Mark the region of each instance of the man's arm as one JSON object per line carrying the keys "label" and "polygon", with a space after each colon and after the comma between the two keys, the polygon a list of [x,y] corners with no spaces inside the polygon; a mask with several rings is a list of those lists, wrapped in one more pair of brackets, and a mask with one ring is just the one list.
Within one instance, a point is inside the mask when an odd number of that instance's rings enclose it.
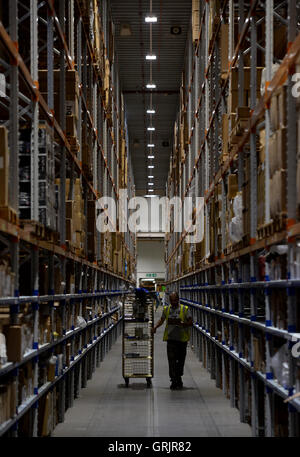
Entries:
{"label": "man's arm", "polygon": [[158,327],[160,327],[162,324],[163,326],[163,324],[165,320],[165,316],[163,314],[162,316],[155,326],[151,329],[152,333],[155,334]]}

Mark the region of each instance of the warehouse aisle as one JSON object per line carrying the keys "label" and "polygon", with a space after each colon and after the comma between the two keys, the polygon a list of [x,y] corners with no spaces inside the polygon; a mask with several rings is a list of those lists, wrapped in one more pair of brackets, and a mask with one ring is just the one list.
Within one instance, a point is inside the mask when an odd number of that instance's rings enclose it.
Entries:
{"label": "warehouse aisle", "polygon": [[[252,436],[249,425],[240,423],[238,410],[231,408],[229,401],[224,396],[221,390],[216,388],[207,371],[203,369],[191,349],[188,353],[183,380],[186,387],[181,391],[170,391],[165,344],[162,340],[163,326],[157,332],[155,340],[155,376],[152,389],[147,389],[145,380],[132,379],[128,389],[124,385],[121,366],[121,352],[122,338],[119,339],[88,383],[87,388],[81,390],[80,398],[74,401],[74,406],[67,411],[65,417],[65,422],[57,426],[53,433],[54,437],[150,437],[191,437],[195,436],[210,437]],[[155,322],[160,317],[161,308],[155,313]]]}

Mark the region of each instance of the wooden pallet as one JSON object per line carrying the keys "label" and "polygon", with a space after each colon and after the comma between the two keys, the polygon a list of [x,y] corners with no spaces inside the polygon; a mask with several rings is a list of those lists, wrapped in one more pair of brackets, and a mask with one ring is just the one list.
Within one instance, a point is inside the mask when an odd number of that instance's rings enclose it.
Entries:
{"label": "wooden pallet", "polygon": [[28,232],[40,239],[45,239],[45,226],[39,222],[38,221],[30,220],[20,220],[20,227],[26,232]]}
{"label": "wooden pallet", "polygon": [[19,221],[17,214],[15,210],[8,206],[6,207],[0,207],[0,218],[5,220],[10,223],[16,225],[18,225]]}
{"label": "wooden pallet", "polygon": [[286,220],[287,216],[286,213],[280,213],[274,217],[273,221],[267,224],[261,225],[263,226],[258,227],[257,232],[258,240],[261,240],[269,237],[273,235],[274,233],[282,231],[286,229]]}
{"label": "wooden pallet", "polygon": [[233,243],[232,248],[232,252],[238,251],[239,250],[243,248],[244,246],[245,248],[244,244],[244,241],[242,240],[240,241],[239,241],[235,243]]}
{"label": "wooden pallet", "polygon": [[59,242],[59,238],[60,236],[58,232],[54,231],[54,230],[47,227],[45,227],[45,238],[43,238],[47,241],[54,242],[52,243],[57,244]]}
{"label": "wooden pallet", "polygon": [[75,252],[76,256],[80,257],[84,257],[84,250],[81,248],[79,248],[75,247]]}

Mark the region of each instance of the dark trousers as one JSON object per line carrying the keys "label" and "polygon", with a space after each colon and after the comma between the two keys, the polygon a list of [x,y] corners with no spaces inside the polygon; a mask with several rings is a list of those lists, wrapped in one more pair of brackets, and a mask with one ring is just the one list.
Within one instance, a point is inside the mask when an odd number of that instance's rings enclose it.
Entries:
{"label": "dark trousers", "polygon": [[187,342],[183,342],[171,340],[167,342],[167,352],[169,367],[169,375],[172,382],[180,379],[183,374],[184,370],[184,366],[186,355],[187,346]]}

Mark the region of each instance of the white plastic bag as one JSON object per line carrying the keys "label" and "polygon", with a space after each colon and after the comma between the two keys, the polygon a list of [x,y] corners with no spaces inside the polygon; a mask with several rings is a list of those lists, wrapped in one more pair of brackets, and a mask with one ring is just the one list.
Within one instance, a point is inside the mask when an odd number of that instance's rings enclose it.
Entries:
{"label": "white plastic bag", "polygon": [[86,327],[87,324],[86,323],[85,319],[81,316],[77,316],[76,326],[82,328]]}
{"label": "white plastic bag", "polygon": [[6,344],[6,339],[4,334],[0,333],[0,365],[7,363],[7,359]]}
{"label": "white plastic bag", "polygon": [[243,235],[243,213],[242,215],[243,207],[242,196],[239,192],[235,197],[233,201],[233,207],[234,215],[235,215],[229,223],[229,236],[231,240],[231,241],[236,242],[240,241],[242,239]]}
{"label": "white plastic bag", "polygon": [[275,377],[279,383],[279,384],[285,388],[289,388],[289,366],[288,361],[289,353],[287,347],[287,343],[280,347],[271,359],[271,366]]}

